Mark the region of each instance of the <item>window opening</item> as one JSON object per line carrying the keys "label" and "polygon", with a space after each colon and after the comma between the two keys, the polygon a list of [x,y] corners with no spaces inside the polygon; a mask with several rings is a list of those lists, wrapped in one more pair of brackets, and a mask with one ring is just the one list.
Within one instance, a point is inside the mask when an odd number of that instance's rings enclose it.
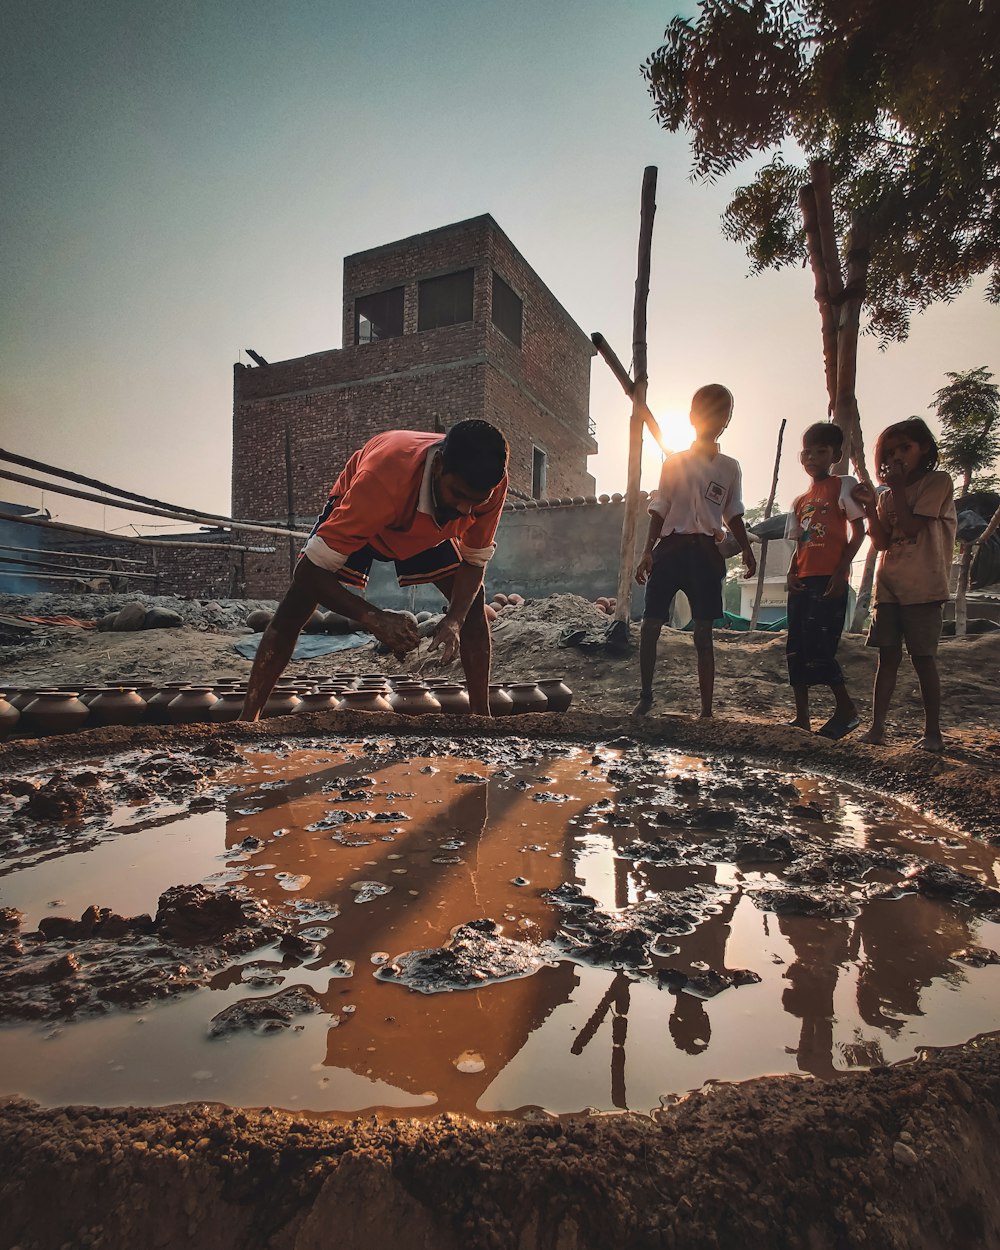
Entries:
{"label": "window opening", "polygon": [[386,338],[397,337],[403,335],[404,287],[397,287],[389,290],[355,298],[355,344],[366,344]]}
{"label": "window opening", "polygon": [[491,319],[500,331],[518,347],[522,347],[522,300],[506,282],[494,271],[492,277],[492,304]]}
{"label": "window opening", "polygon": [[547,469],[547,454],[538,447],[533,447],[532,477],[532,498],[537,499],[545,497]]}
{"label": "window opening", "polygon": [[462,271],[420,281],[418,285],[418,330],[423,331],[473,320],[473,299],[474,269]]}

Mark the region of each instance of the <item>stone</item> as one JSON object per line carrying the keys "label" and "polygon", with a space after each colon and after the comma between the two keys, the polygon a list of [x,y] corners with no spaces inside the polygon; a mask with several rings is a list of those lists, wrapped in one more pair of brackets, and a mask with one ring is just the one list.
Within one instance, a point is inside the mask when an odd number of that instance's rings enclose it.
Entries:
{"label": "stone", "polygon": [[128,632],[140,630],[144,627],[147,611],[146,607],[139,603],[126,604],[116,615],[112,627],[115,632]]}
{"label": "stone", "polygon": [[147,611],[142,629],[176,628],[181,627],[184,623],[182,616],[177,612],[163,607],[153,606]]}

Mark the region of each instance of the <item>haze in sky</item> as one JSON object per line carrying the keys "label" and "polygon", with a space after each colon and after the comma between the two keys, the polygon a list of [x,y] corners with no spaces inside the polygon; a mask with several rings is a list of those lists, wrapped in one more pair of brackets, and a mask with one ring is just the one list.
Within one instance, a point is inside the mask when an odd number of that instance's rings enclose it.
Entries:
{"label": "haze in sky", "polygon": [[[674,447],[691,441],[685,415],[692,390],[708,381],[724,381],[736,395],[736,413],[722,446],[742,462],[748,504],[768,493],[779,421],[788,418],[779,500],[787,503],[803,484],[796,457],[802,428],[826,415],[818,320],[807,269],[749,278],[744,252],[721,237],[718,220],[733,182],[710,187],[689,182],[687,141],[657,128],[639,67],[680,5],[640,0],[614,5],[592,0],[384,3],[145,0],[0,0],[5,47],[0,217],[0,408],[4,448],[176,503],[229,514],[233,364],[248,346],[273,361],[340,346],[343,255],[489,211],[584,331],[601,330],[624,361],[629,360],[640,190],[644,165],[660,168],[649,308],[649,400]],[[946,372],[985,365],[1000,376],[1000,310],[983,302],[981,286],[915,320],[909,342],[880,353],[870,339],[862,344],[858,388],[867,444],[886,423],[926,411]],[[601,452],[589,462],[600,491],[624,490],[628,403],[601,359],[592,365],[592,411]],[[129,518],[45,492],[44,504],[63,519],[116,529]],[[0,498],[37,505],[40,492],[0,481]],[[642,486],[654,486],[660,455],[648,444]]]}

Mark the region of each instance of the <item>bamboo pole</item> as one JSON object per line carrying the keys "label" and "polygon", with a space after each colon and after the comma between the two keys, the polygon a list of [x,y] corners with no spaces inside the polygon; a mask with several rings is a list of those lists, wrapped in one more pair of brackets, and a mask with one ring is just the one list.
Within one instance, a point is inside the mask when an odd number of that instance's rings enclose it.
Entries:
{"label": "bamboo pole", "polygon": [[[136,494],[83,475],[22,456],[0,448],[0,460],[59,477],[87,486],[94,487],[106,493],[112,494],[132,501],[162,508],[175,512],[193,511],[157,499]],[[228,518],[207,513],[202,514],[217,521],[228,522]]]}
{"label": "bamboo pole", "polygon": [[195,547],[201,549],[268,554],[275,552],[273,547],[253,547],[235,544],[200,541],[184,541],[173,539],[146,538],[129,535],[114,535],[104,531],[40,517],[28,516],[0,510],[0,521],[4,521],[98,538],[105,541],[158,548],[163,547],[188,549]]}
{"label": "bamboo pole", "polygon": [[[67,566],[45,560],[32,559],[28,557],[16,557],[0,556],[0,564],[11,564],[27,569],[49,569],[57,572],[72,573],[88,576],[100,576],[149,579],[155,579],[155,574],[106,568],[85,568],[77,566]],[[11,575],[15,570],[4,569],[0,571],[0,576]],[[81,552],[77,558],[84,558],[86,553]]]}
{"label": "bamboo pole", "polygon": [[[630,376],[602,334],[596,332],[591,335],[591,339],[598,352],[606,362],[627,395],[631,398],[634,392],[634,384]],[[648,406],[643,404],[643,418],[645,425],[659,446],[664,456],[672,454],[672,450],[667,446],[659,425]]]}
{"label": "bamboo pole", "polygon": [[633,356],[634,378],[630,427],[627,487],[621,545],[619,575],[615,619],[627,623],[630,618],[631,589],[635,559],[635,544],[639,507],[642,439],[646,394],[648,381],[646,332],[652,234],[655,205],[657,167],[649,166],[644,171],[641,199],[638,257],[633,318]]}
{"label": "bamboo pole", "polygon": [[43,554],[48,557],[57,557],[80,558],[85,554],[87,559],[138,565],[145,567],[146,560],[132,560],[127,558],[115,556],[108,556],[88,551],[80,551],[72,552],[58,551],[47,548],[42,549],[21,547],[8,544],[0,544],[0,550],[15,552],[28,555],[36,555]]}
{"label": "bamboo pole", "polygon": [[144,514],[166,517],[175,522],[185,522],[220,527],[224,526],[236,530],[306,539],[310,534],[285,528],[268,526],[227,519],[221,524],[218,519],[199,514],[174,512],[146,505],[127,503],[28,477],[6,471],[0,471],[0,478],[54,493]]}
{"label": "bamboo pole", "polygon": [[955,599],[955,637],[964,637],[967,632],[967,594],[975,543],[962,544],[962,550],[959,575]]}
{"label": "bamboo pole", "polygon": [[[761,556],[757,576],[757,581],[749,628],[752,633],[756,628],[765,575],[768,540],[764,539],[761,543]],[[764,520],[769,519],[772,513],[778,480],[784,431],[788,420],[783,418],[780,425],[777,441],[776,452],[770,493],[765,506]]]}

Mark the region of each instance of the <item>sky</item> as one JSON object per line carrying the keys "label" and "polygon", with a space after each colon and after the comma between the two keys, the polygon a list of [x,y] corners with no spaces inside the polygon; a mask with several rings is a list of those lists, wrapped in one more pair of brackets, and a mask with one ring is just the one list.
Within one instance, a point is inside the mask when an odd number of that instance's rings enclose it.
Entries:
{"label": "sky", "polygon": [[[687,139],[658,129],[640,69],[673,14],[693,7],[673,2],[423,0],[364,6],[332,0],[228,0],[0,0],[6,55],[0,86],[0,274],[0,447],[199,511],[229,514],[233,365],[248,346],[273,361],[340,346],[343,256],[488,211],[585,332],[601,331],[626,362],[629,353],[643,167],[659,168],[648,316],[649,402],[673,447],[691,442],[686,418],[691,392],[707,381],[725,382],[737,404],[722,448],[742,461],[747,504],[768,494],[780,420],[788,418],[777,500],[786,504],[803,486],[797,455],[801,430],[826,413],[818,318],[807,269],[750,276],[742,248],[722,238],[719,219],[734,182],[692,184]],[[860,346],[858,392],[867,444],[890,422],[927,410],[946,373],[984,365],[1000,376],[1000,309],[984,303],[981,285],[916,319],[908,342],[881,352],[870,338]],[[629,404],[603,362],[594,358],[590,406],[601,451],[588,462],[600,492],[625,489]],[[158,522],[0,481],[0,500],[46,505],[60,519],[101,528],[162,527]],[[647,438],[642,487],[654,487],[660,456]]]}

